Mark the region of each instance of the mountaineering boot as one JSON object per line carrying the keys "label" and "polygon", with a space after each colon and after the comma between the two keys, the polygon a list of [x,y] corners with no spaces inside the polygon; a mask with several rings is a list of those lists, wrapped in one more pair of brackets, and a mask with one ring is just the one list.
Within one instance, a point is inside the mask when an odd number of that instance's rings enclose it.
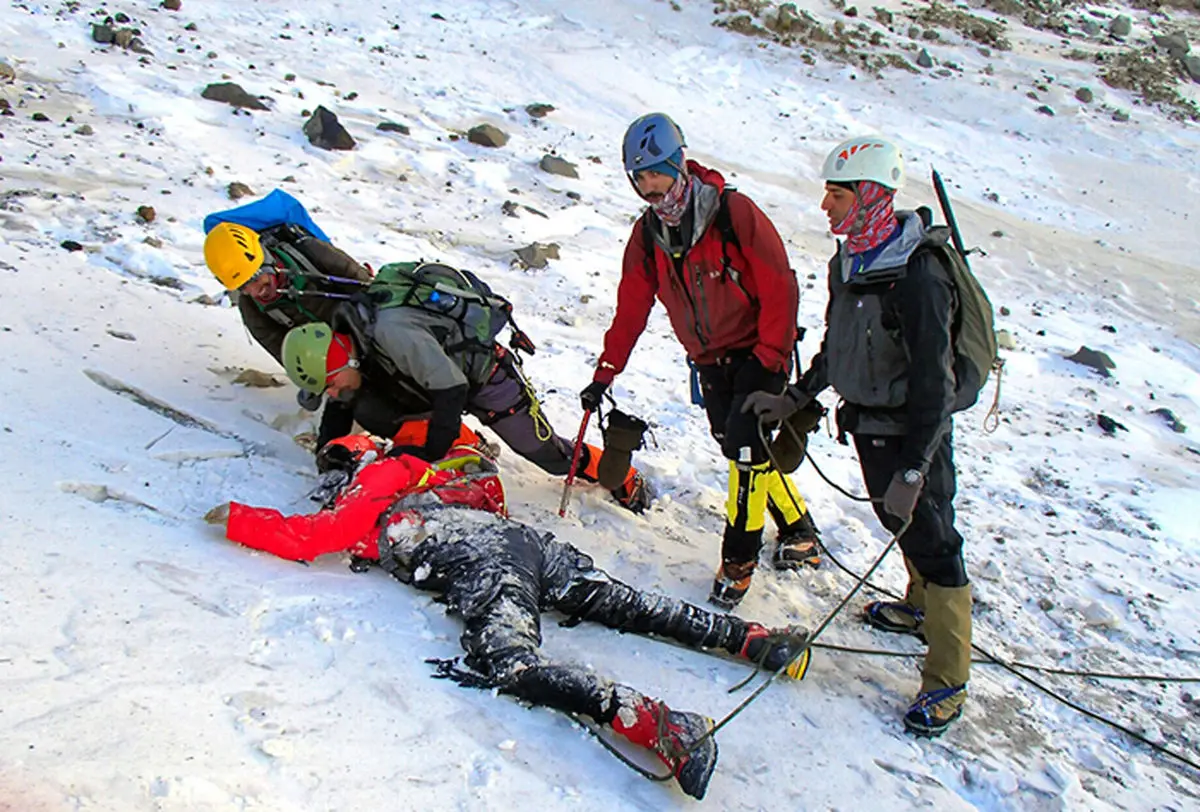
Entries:
{"label": "mountaineering boot", "polygon": [[751,661],[763,670],[776,671],[786,666],[786,674],[796,680],[803,679],[810,663],[811,651],[807,646],[809,635],[808,631],[802,627],[796,626],[768,629],[760,624],[751,622],[747,624],[746,640],[738,656]]}
{"label": "mountaineering boot", "polygon": [[925,615],[926,592],[925,581],[910,560],[905,556],[904,560],[909,576],[909,584],[903,601],[877,601],[869,603],[864,607],[863,616],[865,622],[877,629],[891,633],[914,635],[923,641],[925,640],[922,627]]}
{"label": "mountaineering boot", "polygon": [[644,446],[644,435],[649,426],[646,422],[635,416],[613,409],[608,413],[606,426],[603,427],[604,450],[598,464],[597,475],[599,482],[610,491],[616,490],[626,483],[627,473],[630,469],[632,453]]}
{"label": "mountaineering boot", "polygon": [[[640,472],[633,468],[627,468],[628,473],[626,478],[620,486],[610,491],[618,503],[635,514],[641,514],[649,507],[655,495],[654,490]],[[603,457],[600,465],[603,466]]]}
{"label": "mountaineering boot", "polygon": [[708,601],[724,611],[731,611],[741,602],[749,588],[756,563],[752,561],[742,564],[724,562],[717,574]]}
{"label": "mountaineering boot", "polygon": [[971,586],[945,587],[930,582],[925,588],[926,609],[923,630],[928,643],[928,649],[922,671],[921,691],[903,719],[906,729],[915,734],[925,736],[938,736],[961,716],[966,699],[971,657]]}
{"label": "mountaineering boot", "polygon": [[715,738],[709,737],[689,751],[691,747],[712,728],[712,720],[699,714],[672,710],[662,703],[643,696],[634,704],[621,703],[611,723],[614,731],[633,743],[653,750],[660,760],[669,767],[683,791],[696,799],[702,799],[716,765],[718,750]]}
{"label": "mountaineering boot", "polygon": [[776,549],[772,561],[775,570],[797,570],[804,566],[819,567],[821,548],[817,531],[808,513],[804,512],[798,520],[780,530]]}

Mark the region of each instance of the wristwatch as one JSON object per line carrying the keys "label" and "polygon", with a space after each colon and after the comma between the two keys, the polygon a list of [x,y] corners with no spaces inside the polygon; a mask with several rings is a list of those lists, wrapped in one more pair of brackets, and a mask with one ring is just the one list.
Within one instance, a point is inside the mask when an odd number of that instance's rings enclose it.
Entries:
{"label": "wristwatch", "polygon": [[917,485],[921,483],[923,479],[923,475],[919,469],[907,469],[902,472],[901,476],[904,483],[910,486]]}

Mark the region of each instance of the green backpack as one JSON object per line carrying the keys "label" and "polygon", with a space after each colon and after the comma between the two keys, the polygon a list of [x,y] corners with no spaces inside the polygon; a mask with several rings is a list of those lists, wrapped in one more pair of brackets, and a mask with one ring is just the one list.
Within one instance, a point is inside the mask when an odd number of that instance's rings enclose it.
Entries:
{"label": "green backpack", "polygon": [[491,351],[497,336],[506,326],[513,325],[514,333],[518,332],[512,319],[512,305],[507,299],[493,292],[489,285],[470,272],[439,263],[401,262],[382,266],[365,292],[377,308],[412,307],[443,317],[458,326],[459,340],[444,347],[448,353],[469,349]]}
{"label": "green backpack", "polygon": [[[956,382],[954,411],[962,411],[974,405],[989,375],[999,364],[998,347],[994,326],[994,311],[988,296],[960,253],[948,241],[928,248],[940,257],[956,289],[958,304],[952,328]],[[934,226],[928,229],[929,235],[948,230],[947,226]]]}

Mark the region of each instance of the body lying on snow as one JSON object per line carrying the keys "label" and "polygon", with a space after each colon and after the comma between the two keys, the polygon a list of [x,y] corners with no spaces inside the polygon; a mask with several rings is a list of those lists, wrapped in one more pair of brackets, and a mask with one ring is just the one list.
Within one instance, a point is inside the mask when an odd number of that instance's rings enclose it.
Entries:
{"label": "body lying on snow", "polygon": [[541,649],[540,607],[552,608],[567,616],[566,626],[588,619],[622,631],[662,637],[701,651],[709,649],[801,678],[808,665],[807,633],[799,628],[773,629],[729,615],[718,615],[678,600],[638,590],[607,575],[578,549],[507,517],[504,493],[495,464],[475,448],[457,447],[434,465],[409,455],[378,457],[382,449],[358,438],[336,441],[326,454],[326,466],[342,463],[355,472],[330,508],[310,515],[284,516],[276,510],[231,503],[226,533],[230,540],[289,559],[308,561],[324,553],[345,552],[379,566],[406,583],[443,594],[449,611],[463,618],[464,667],[445,666],[440,673],[466,685],[492,687],[527,702],[585,717],[654,752],[668,766],[684,793],[702,798],[717,761],[717,742],[708,734],[712,721],[700,714],[669,709],[664,703],[577,665],[553,662]]}

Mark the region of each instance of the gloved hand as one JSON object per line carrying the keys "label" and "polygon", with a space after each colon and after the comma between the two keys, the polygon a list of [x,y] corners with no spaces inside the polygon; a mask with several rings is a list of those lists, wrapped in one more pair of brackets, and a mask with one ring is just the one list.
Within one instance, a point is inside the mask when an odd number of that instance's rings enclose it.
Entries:
{"label": "gloved hand", "polygon": [[756,391],[749,394],[744,401],[742,408],[743,413],[752,411],[764,421],[772,423],[782,421],[799,409],[812,401],[811,396],[796,392],[802,400],[796,400],[793,394],[794,390],[788,388],[783,394],[776,394],[765,391]]}
{"label": "gloved hand", "polygon": [[583,410],[588,412],[595,411],[599,406],[602,398],[606,393],[610,384],[598,381],[594,381],[580,392],[580,400]]}
{"label": "gloved hand", "polygon": [[322,402],[324,396],[320,393],[314,393],[304,389],[299,389],[296,398],[298,404],[307,411],[314,412],[320,409]]}
{"label": "gloved hand", "polygon": [[913,512],[924,484],[924,476],[914,469],[904,469],[895,473],[884,495],[884,508],[886,512],[903,520],[908,520]]}

